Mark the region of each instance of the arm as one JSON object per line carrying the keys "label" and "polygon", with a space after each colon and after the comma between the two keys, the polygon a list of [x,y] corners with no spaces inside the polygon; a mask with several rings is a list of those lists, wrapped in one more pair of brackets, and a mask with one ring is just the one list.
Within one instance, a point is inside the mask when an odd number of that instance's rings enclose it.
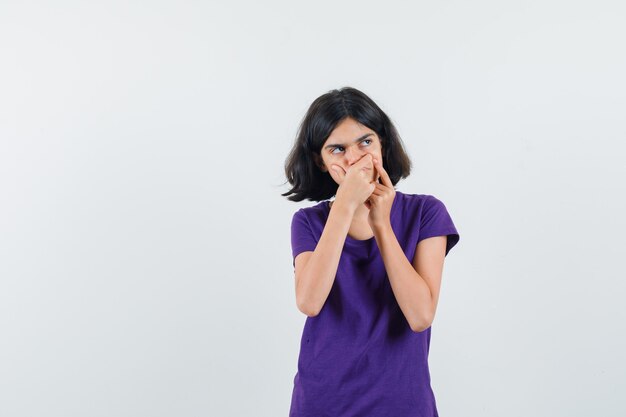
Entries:
{"label": "arm", "polygon": [[380,251],[394,295],[413,332],[420,332],[426,330],[433,322],[438,301],[447,237],[439,236],[423,239],[417,246],[413,264],[410,263],[397,240],[390,223],[374,230],[376,238]]}
{"label": "arm", "polygon": [[295,280],[296,302],[299,310],[310,317],[316,316],[322,308],[331,290],[336,274],[344,244],[355,211],[335,200],[331,207],[329,215],[318,243],[314,251],[301,252],[295,259]]}

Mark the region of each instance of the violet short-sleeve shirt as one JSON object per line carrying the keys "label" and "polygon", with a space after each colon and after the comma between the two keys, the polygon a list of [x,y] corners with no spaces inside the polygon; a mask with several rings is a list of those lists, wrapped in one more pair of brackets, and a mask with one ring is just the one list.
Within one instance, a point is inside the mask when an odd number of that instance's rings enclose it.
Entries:
{"label": "violet short-sleeve shirt", "polygon": [[[428,361],[431,327],[421,332],[412,331],[395,298],[375,238],[360,241],[346,236],[335,279],[325,304],[317,316],[307,317],[301,337],[300,351],[291,399],[290,417],[431,417],[438,416],[434,394],[431,388]],[[392,228],[408,260],[412,263],[418,242],[428,237],[447,236],[446,255],[459,240],[459,235],[445,205],[432,195],[406,194],[397,190],[390,214]],[[314,250],[321,235],[330,211],[329,201],[324,201],[310,207],[300,209],[292,216],[291,235],[293,259],[301,252]]]}

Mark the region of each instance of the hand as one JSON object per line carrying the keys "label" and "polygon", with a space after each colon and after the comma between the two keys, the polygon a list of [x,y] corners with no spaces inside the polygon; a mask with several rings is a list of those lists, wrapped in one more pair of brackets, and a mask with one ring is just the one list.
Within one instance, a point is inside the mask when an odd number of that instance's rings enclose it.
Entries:
{"label": "hand", "polygon": [[340,184],[336,194],[336,201],[341,201],[354,211],[372,194],[376,186],[374,181],[370,181],[374,167],[373,164],[373,159],[371,154],[366,154],[345,171],[338,165],[332,164],[330,168],[340,177]]}
{"label": "hand", "polygon": [[375,188],[373,192],[365,203],[369,210],[368,218],[368,222],[373,231],[391,224],[390,215],[392,206],[396,192],[390,178],[384,169],[380,160],[374,159],[374,165],[383,183],[375,182]]}

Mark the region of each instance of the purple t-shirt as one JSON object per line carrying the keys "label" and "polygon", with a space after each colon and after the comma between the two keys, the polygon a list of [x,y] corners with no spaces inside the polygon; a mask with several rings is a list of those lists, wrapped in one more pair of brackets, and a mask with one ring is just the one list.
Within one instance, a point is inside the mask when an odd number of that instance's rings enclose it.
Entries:
{"label": "purple t-shirt", "polygon": [[[428,361],[431,327],[421,332],[412,331],[395,298],[375,238],[359,240],[346,236],[335,279],[325,304],[317,316],[307,317],[301,339],[298,363],[291,400],[290,417],[438,417],[434,394],[431,388]],[[430,237],[447,235],[446,255],[459,240],[459,235],[444,204],[432,195],[406,194],[396,190],[390,216],[392,228],[407,258],[412,263],[418,241]],[[295,212],[291,226],[291,236],[293,259],[301,252],[315,250],[330,211],[329,201],[323,201],[311,207],[302,208]]]}

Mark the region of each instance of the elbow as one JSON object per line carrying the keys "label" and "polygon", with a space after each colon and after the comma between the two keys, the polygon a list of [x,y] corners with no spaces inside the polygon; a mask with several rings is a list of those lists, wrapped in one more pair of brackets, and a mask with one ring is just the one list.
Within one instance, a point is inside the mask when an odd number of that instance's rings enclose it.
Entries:
{"label": "elbow", "polygon": [[411,330],[416,333],[420,333],[426,330],[431,326],[429,325],[425,326],[427,325],[415,326],[411,326]]}
{"label": "elbow", "polygon": [[430,324],[421,324],[419,325],[413,325],[411,326],[411,330],[416,333],[420,333],[426,330],[430,327]]}
{"label": "elbow", "polygon": [[314,317],[318,315],[319,314],[319,310],[312,308],[306,304],[298,303],[297,306],[299,310],[300,311],[304,314],[309,317]]}
{"label": "elbow", "polygon": [[302,312],[304,314],[309,317],[314,317],[318,315],[320,310],[303,301],[299,298],[297,298],[297,306],[298,310]]}
{"label": "elbow", "polygon": [[412,331],[418,333],[422,332],[426,330],[431,327],[433,321],[430,317],[429,319],[420,320],[412,322],[410,325]]}
{"label": "elbow", "polygon": [[316,312],[304,312],[304,314],[308,315],[306,316],[312,318],[317,316],[319,313],[319,311]]}
{"label": "elbow", "polygon": [[309,317],[314,317],[318,315],[321,309],[316,307],[315,303],[311,302],[311,299],[303,291],[299,284],[301,282],[296,278],[296,303],[298,310],[304,314]]}

